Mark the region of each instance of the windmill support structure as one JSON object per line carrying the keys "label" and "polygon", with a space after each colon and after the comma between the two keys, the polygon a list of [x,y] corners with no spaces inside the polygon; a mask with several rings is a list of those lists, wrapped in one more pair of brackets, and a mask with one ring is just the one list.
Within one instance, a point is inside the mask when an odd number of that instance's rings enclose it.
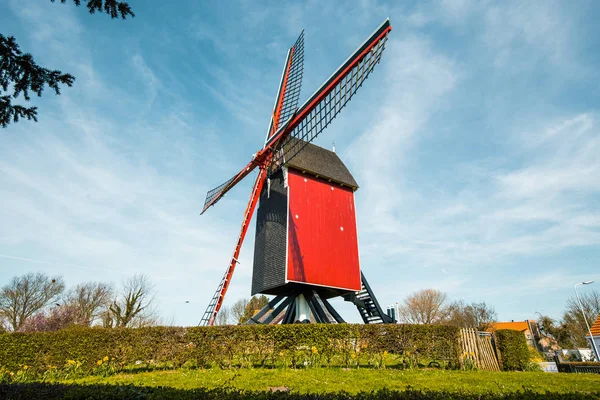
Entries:
{"label": "windmill support structure", "polygon": [[251,318],[246,324],[250,325],[257,324],[263,324],[280,323],[284,324],[303,323],[344,323],[344,320],[328,301],[320,296],[317,290],[314,289],[288,295],[279,295],[274,298],[262,309]]}
{"label": "windmill support structure", "polygon": [[210,326],[214,325],[216,316],[222,305],[236,266],[239,262],[238,259],[241,249],[244,240],[250,224],[252,216],[257,205],[259,194],[264,186],[266,173],[265,169],[261,168],[255,182],[251,193],[250,200],[245,210],[241,229],[230,263],[201,320],[199,325],[206,325]]}
{"label": "windmill support structure", "polygon": [[[346,323],[341,316],[324,296],[320,295],[317,287],[288,295],[277,295],[264,307],[253,316],[246,324],[250,325],[257,324],[275,324],[280,323],[284,324],[305,323]],[[344,300],[351,302],[356,306],[364,323],[369,324],[396,323],[395,319],[384,313],[365,277],[362,273],[362,287],[361,291],[344,295]]]}

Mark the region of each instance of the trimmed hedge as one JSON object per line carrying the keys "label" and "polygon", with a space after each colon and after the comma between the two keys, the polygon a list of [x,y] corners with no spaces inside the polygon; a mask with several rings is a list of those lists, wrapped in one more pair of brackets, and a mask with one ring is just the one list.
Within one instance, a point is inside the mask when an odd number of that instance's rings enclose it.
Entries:
{"label": "trimmed hedge", "polygon": [[16,371],[27,366],[28,373],[39,374],[49,370],[64,368],[83,374],[91,373],[108,364],[116,368],[137,363],[152,366],[180,367],[185,364],[197,368],[222,367],[284,366],[333,365],[349,367],[364,364],[381,367],[392,357],[394,362],[412,366],[421,362],[436,361],[443,362],[448,366],[456,366],[460,352],[458,328],[445,326],[411,325],[392,325],[316,324],[312,325],[273,325],[198,327],[185,328],[171,327],[157,327],[133,329],[75,328],[55,332],[13,333],[0,334],[0,366],[10,371]]}
{"label": "trimmed hedge", "polygon": [[504,371],[513,371],[517,370],[522,371],[528,369],[531,358],[531,356],[524,333],[523,332],[507,329],[503,330],[498,330],[495,332],[498,340],[498,349],[501,355],[502,363]]}
{"label": "trimmed hedge", "polygon": [[221,389],[209,390],[200,388],[187,390],[162,387],[143,387],[130,385],[124,386],[96,385],[70,385],[35,383],[27,384],[0,384],[0,398],[13,400],[46,399],[96,400],[134,400],[144,399],[151,400],[157,399],[188,400],[196,399],[211,400],[240,400],[245,399],[276,400],[281,399],[304,400],[346,400],[350,399],[367,400],[538,400],[570,399],[577,400],[600,399],[600,392],[583,394],[575,392],[571,393],[538,393],[526,390],[522,392],[512,392],[504,394],[479,394],[458,392],[424,391],[409,389],[405,391],[380,390],[372,392],[363,392],[351,395],[344,393],[307,394],[284,392],[263,392],[241,391]]}

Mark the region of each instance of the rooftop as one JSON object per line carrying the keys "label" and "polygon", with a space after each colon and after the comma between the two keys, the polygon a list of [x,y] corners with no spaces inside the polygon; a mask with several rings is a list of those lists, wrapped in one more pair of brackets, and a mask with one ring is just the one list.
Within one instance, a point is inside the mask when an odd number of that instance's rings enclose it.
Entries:
{"label": "rooftop", "polygon": [[326,149],[315,145],[311,143],[307,143],[305,147],[294,157],[290,161],[285,163],[287,167],[292,168],[320,177],[331,180],[339,184],[350,187],[354,190],[358,189],[358,185],[351,173],[335,152]]}
{"label": "rooftop", "polygon": [[529,326],[527,321],[518,321],[516,322],[512,321],[510,322],[497,322],[493,324],[490,330],[497,330],[506,329],[515,330],[523,332],[529,331]]}

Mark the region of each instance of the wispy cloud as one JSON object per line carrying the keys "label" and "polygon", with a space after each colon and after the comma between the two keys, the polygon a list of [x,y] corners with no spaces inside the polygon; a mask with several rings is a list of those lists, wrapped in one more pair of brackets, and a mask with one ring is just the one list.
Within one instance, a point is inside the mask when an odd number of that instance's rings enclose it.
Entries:
{"label": "wispy cloud", "polygon": [[[77,75],[76,85],[57,98],[48,94],[35,101],[41,112],[40,122],[11,125],[0,149],[0,221],[0,277],[35,269],[64,274],[72,284],[88,279],[117,281],[133,272],[146,272],[157,282],[164,315],[176,315],[176,323],[195,324],[219,281],[232,251],[251,182],[244,182],[208,214],[197,217],[206,190],[223,181],[245,163],[262,142],[286,51],[302,28],[306,30],[306,69],[302,99],[306,98],[382,19],[389,16],[394,26],[383,60],[353,101],[318,140],[328,148],[333,140],[361,186],[356,197],[362,266],[383,304],[400,300],[407,293],[430,286],[468,299],[494,302],[503,316],[513,320],[539,309],[558,310],[569,292],[562,292],[563,283],[596,274],[592,261],[600,247],[600,132],[597,94],[589,88],[597,66],[582,50],[589,34],[577,26],[582,15],[556,2],[545,5],[467,1],[394,5],[365,1],[346,7],[315,1],[267,8],[243,1],[235,7],[203,9],[198,3],[183,3],[169,19],[151,7],[128,25],[94,26],[84,10],[52,3],[10,1],[8,11],[25,26],[37,27],[17,33],[20,44],[39,61]],[[229,295],[231,301],[249,294],[253,237],[250,231]],[[517,281],[521,289],[509,304],[505,297]],[[163,21],[182,21],[172,27]]]}

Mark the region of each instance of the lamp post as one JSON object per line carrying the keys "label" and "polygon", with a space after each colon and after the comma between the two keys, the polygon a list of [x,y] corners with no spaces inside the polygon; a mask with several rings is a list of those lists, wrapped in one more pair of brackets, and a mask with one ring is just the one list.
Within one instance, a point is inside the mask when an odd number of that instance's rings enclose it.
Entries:
{"label": "lamp post", "polygon": [[577,291],[577,287],[583,285],[588,285],[594,282],[593,280],[589,281],[586,281],[578,283],[574,285],[574,291],[581,311],[589,334],[592,345],[593,350],[595,354],[595,358],[600,361],[600,354],[596,346],[595,341],[593,336],[588,322],[579,296]]}

